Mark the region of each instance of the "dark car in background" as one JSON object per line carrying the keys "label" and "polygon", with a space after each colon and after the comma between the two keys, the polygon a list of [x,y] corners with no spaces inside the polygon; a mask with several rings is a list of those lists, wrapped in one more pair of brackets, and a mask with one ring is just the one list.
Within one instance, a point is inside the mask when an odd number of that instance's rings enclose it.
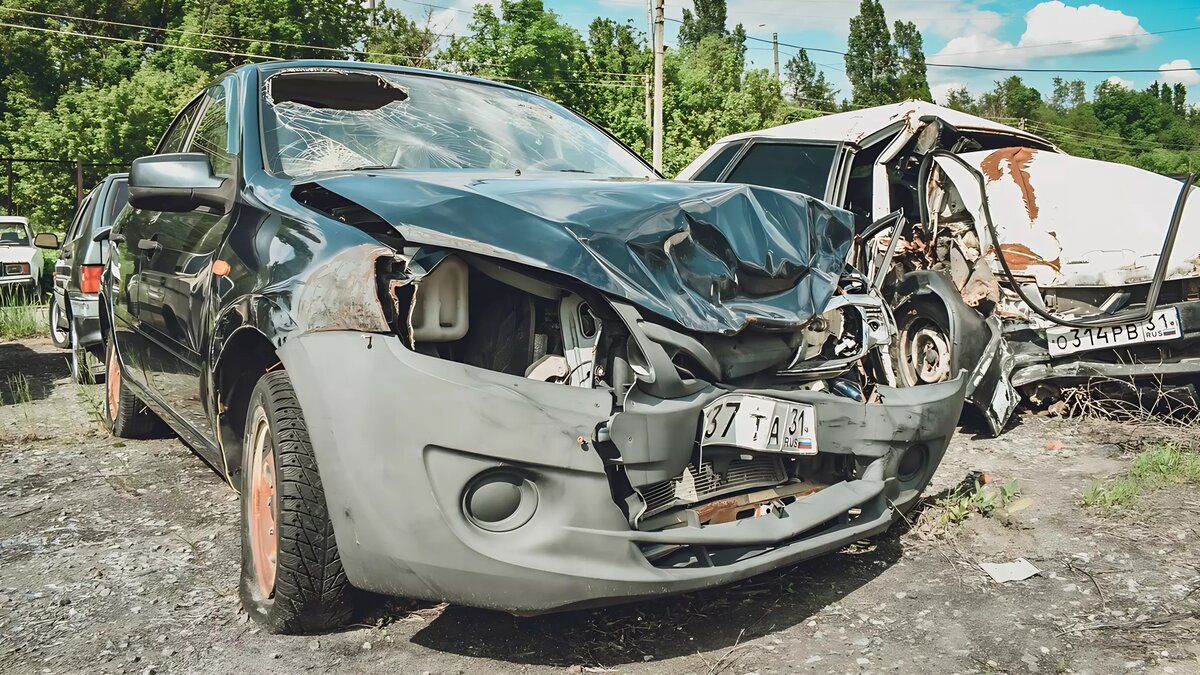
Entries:
{"label": "dark car in background", "polygon": [[115,435],[134,437],[162,418],[242,494],[242,601],[250,615],[276,633],[325,630],[349,619],[354,589],[531,614],[708,588],[816,556],[885,530],[918,500],[948,446],[972,376],[967,370],[929,387],[895,388],[876,383],[896,327],[870,279],[846,264],[854,244],[852,215],[808,196],[769,188],[662,180],[643,160],[591,122],[541,96],[507,85],[456,75],[364,63],[307,61],[252,64],[230,72],[183,108],[152,155],[134,160],[129,177],[129,205],[112,228],[101,319],[107,338],[106,417]]}
{"label": "dark car in background", "polygon": [[60,348],[71,350],[70,366],[73,379],[80,383],[92,382],[103,375],[103,337],[100,329],[99,292],[104,263],[105,243],[95,237],[109,229],[118,214],[128,204],[127,173],[117,173],[108,176],[90,192],[81,204],[65,234],[54,264],[53,286],[49,309],[49,322],[52,341]]}

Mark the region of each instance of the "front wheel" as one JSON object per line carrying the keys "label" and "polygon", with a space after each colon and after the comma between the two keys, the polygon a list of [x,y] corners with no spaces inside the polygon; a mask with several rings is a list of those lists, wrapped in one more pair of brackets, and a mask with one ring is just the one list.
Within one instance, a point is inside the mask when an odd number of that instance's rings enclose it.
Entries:
{"label": "front wheel", "polygon": [[65,309],[52,292],[48,312],[48,317],[51,339],[54,346],[60,349],[68,349],[71,345],[71,338],[68,326],[69,322]]}
{"label": "front wheel", "polygon": [[953,378],[953,344],[950,337],[949,322],[945,309],[940,303],[918,301],[905,305],[896,312],[896,323],[898,331],[898,344],[893,353],[899,383],[903,386],[914,386],[944,382]]}
{"label": "front wheel", "polygon": [[240,594],[245,610],[274,633],[294,634],[324,631],[345,625],[353,614],[352,591],[343,571],[315,457],[301,409],[286,371],[265,373],[251,393],[242,452],[242,566]]}
{"label": "front wheel", "polygon": [[117,437],[133,439],[150,437],[159,429],[160,421],[154,412],[150,411],[125,382],[116,347],[115,336],[110,333],[106,345],[106,371],[105,380],[106,404],[104,408],[105,420],[112,434]]}

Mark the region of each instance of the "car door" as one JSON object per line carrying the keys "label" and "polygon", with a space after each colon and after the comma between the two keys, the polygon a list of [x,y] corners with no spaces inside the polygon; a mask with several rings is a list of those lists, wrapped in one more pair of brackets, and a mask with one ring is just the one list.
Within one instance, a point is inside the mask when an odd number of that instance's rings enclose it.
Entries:
{"label": "car door", "polygon": [[[148,344],[151,339],[148,326],[154,323],[161,307],[146,303],[142,291],[144,277],[156,274],[150,263],[162,213],[138,209],[127,209],[117,219],[111,232],[110,293],[112,327],[115,332],[121,360],[127,377],[151,389],[151,393],[161,400],[161,395],[154,391],[147,376],[147,364]],[[197,97],[180,112],[160,142],[155,154],[180,152],[185,148],[205,100],[202,95]]]}
{"label": "car door", "polygon": [[69,287],[72,280],[72,269],[76,259],[80,233],[86,229],[83,224],[90,221],[93,215],[95,201],[99,187],[90,193],[80,205],[71,224],[65,234],[54,263],[52,292],[56,303],[65,312],[69,305],[70,300]]}
{"label": "car door", "polygon": [[[147,337],[147,371],[152,387],[166,404],[192,428],[208,437],[207,418],[201,395],[201,355],[207,333],[204,327],[207,306],[211,296],[213,260],[230,222],[230,216],[208,207],[199,207],[193,211],[157,214],[155,230],[146,236],[153,244],[141,244],[147,253],[141,285],[142,303],[148,310],[142,323]],[[234,158],[230,150],[229,100],[225,86],[217,84],[206,92],[196,127],[184,151],[208,154],[215,175],[234,178]]]}

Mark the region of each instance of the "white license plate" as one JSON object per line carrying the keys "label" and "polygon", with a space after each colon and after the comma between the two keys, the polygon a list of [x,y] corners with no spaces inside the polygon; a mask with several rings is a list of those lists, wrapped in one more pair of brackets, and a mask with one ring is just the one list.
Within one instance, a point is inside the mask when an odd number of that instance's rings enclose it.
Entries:
{"label": "white license plate", "polygon": [[755,395],[734,394],[722,396],[705,407],[701,442],[702,446],[718,445],[731,446],[753,450],[808,455],[817,453],[817,441],[815,433],[815,411],[812,405],[779,400]]}
{"label": "white license plate", "polygon": [[1171,340],[1183,337],[1177,308],[1171,308],[1156,310],[1151,318],[1146,321],[1115,326],[1087,328],[1051,328],[1046,331],[1049,354],[1054,357],[1078,352],[1116,347],[1135,344]]}

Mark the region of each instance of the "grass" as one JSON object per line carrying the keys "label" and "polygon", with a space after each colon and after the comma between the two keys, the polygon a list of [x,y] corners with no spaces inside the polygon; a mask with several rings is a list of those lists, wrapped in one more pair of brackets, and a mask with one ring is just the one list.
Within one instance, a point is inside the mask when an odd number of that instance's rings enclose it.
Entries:
{"label": "grass", "polygon": [[1093,480],[1085,489],[1082,496],[1082,505],[1106,510],[1116,507],[1127,508],[1135,504],[1139,496],[1169,485],[1200,484],[1200,452],[1193,448],[1181,446],[1174,443],[1167,442],[1154,445],[1136,457],[1127,473],[1115,479],[1105,481]]}
{"label": "grass", "polygon": [[22,292],[0,294],[0,340],[13,340],[37,336],[48,332],[48,327],[41,308],[34,303],[33,299]]}
{"label": "grass", "polygon": [[27,430],[27,439],[36,437],[32,413],[32,393],[29,378],[23,374],[10,375],[6,380],[6,384],[9,394],[9,401],[14,405],[18,406],[24,417]]}
{"label": "grass", "polygon": [[935,500],[934,505],[941,509],[941,519],[943,524],[959,524],[974,514],[988,516],[998,509],[1004,509],[1021,495],[1020,484],[1015,480],[1011,480],[1001,485],[994,483],[984,484],[976,479],[973,486],[965,485]]}

